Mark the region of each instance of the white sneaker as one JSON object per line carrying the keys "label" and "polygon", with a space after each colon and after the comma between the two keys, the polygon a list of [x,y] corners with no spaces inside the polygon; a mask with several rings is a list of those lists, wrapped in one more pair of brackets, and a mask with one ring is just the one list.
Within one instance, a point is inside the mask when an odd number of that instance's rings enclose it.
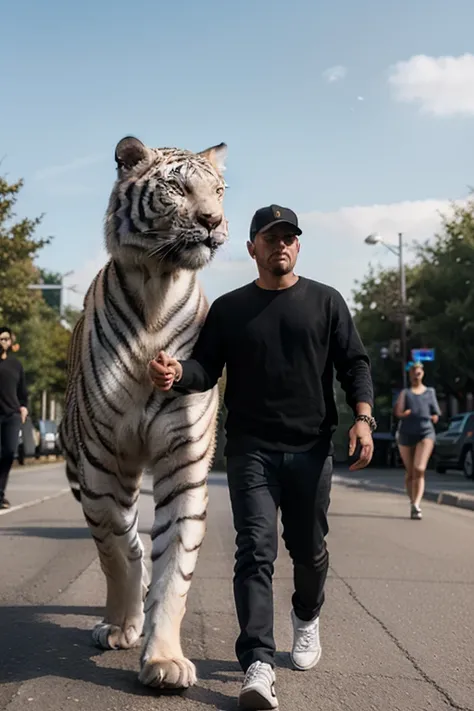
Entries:
{"label": "white sneaker", "polygon": [[247,670],[238,701],[239,709],[246,710],[258,711],[278,708],[278,702],[275,691],[275,674],[273,668],[267,663],[256,661]]}
{"label": "white sneaker", "polygon": [[308,670],[315,666],[319,661],[321,656],[322,650],[320,642],[319,629],[319,616],[309,622],[300,620],[292,609],[291,617],[294,631],[294,638],[292,651],[290,655],[291,660],[295,668],[302,671]]}

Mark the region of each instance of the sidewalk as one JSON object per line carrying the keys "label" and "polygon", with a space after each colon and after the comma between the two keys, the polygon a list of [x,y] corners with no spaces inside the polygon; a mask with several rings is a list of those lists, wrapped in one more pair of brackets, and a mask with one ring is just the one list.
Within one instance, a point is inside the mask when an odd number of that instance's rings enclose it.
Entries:
{"label": "sidewalk", "polygon": [[63,462],[65,460],[61,457],[53,457],[43,456],[38,459],[32,457],[26,459],[23,465],[19,464],[17,459],[14,460],[12,467],[12,471],[23,471],[26,469],[41,467],[48,465],[52,465]]}
{"label": "sidewalk", "polygon": [[[424,499],[443,505],[454,506],[474,511],[474,481],[466,479],[461,473],[452,471],[442,475],[428,469],[426,476],[426,486]],[[390,469],[368,468],[358,472],[349,472],[348,468],[338,465],[335,469],[333,482],[348,487],[355,487],[363,490],[385,492],[389,491],[397,493],[405,494],[404,483],[404,472],[402,468]]]}

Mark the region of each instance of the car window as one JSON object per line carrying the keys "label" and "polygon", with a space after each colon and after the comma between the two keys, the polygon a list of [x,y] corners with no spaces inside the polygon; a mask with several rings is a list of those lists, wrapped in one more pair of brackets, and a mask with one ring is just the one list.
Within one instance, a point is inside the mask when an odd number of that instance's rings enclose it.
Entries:
{"label": "car window", "polygon": [[457,416],[450,419],[447,431],[451,434],[461,433],[465,422],[466,418],[465,416]]}

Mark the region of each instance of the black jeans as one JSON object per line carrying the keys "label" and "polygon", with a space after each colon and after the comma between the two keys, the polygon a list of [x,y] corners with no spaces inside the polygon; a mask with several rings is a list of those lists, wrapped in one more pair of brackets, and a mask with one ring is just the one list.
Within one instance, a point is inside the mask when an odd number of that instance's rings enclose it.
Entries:
{"label": "black jeans", "polygon": [[328,534],[327,512],[329,505],[333,463],[331,444],[325,441],[319,443],[309,451],[297,453],[257,451],[242,455],[228,457],[227,469],[237,546],[234,574],[234,593],[237,615],[241,631],[236,643],[236,654],[244,672],[254,662],[258,660],[274,665],[275,643],[273,633],[273,601],[272,580],[278,545],[278,509],[281,508],[284,541],[294,564],[294,594],[292,599],[293,609],[300,620],[308,621],[318,616],[324,601],[324,589],[328,567],[328,554],[324,537]]}
{"label": "black jeans", "polygon": [[18,444],[21,425],[21,417],[19,413],[15,413],[5,416],[0,415],[0,503],[4,498],[10,471]]}

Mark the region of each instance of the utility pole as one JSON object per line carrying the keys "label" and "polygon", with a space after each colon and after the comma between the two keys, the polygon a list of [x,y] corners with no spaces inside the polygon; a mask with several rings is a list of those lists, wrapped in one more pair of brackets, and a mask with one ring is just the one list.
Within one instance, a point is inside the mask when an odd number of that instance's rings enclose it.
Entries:
{"label": "utility pole", "polygon": [[378,233],[372,233],[365,238],[365,243],[372,246],[381,244],[398,257],[399,263],[400,289],[400,310],[401,314],[400,353],[402,372],[402,385],[405,389],[407,385],[407,374],[406,370],[407,360],[407,302],[404,255],[403,233],[398,233],[398,245],[388,244]]}
{"label": "utility pole", "polygon": [[407,361],[407,302],[406,289],[405,268],[403,250],[403,234],[400,232],[398,236],[399,238],[398,254],[399,258],[400,284],[401,310],[401,349],[402,371],[402,378],[403,388],[406,388],[407,384],[407,373],[406,369]]}

